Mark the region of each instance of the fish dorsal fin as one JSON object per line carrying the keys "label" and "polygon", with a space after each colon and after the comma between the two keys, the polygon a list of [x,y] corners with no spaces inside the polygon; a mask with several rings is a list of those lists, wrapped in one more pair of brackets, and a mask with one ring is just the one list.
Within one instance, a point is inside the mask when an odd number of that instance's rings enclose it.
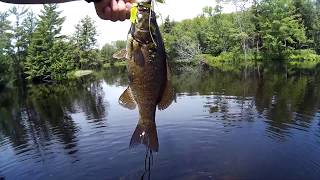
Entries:
{"label": "fish dorsal fin", "polygon": [[136,107],[136,103],[134,99],[132,94],[131,89],[129,86],[123,93],[120,97],[118,103],[119,101],[119,104],[126,108],[130,109],[131,110],[135,109]]}
{"label": "fish dorsal fin", "polygon": [[113,55],[112,57],[116,59],[125,59],[127,55],[127,50],[125,49],[123,49],[119,51],[114,54]]}
{"label": "fish dorsal fin", "polygon": [[158,108],[159,110],[163,110],[169,107],[171,104],[174,98],[174,90],[172,86],[171,80],[170,73],[168,66],[168,63],[167,66],[167,80],[165,84],[165,86],[162,97],[159,103],[158,104]]}

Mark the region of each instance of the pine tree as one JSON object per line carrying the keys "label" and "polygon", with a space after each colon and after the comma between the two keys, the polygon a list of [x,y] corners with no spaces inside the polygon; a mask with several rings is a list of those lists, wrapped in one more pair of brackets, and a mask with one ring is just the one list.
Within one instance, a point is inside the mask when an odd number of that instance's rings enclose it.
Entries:
{"label": "pine tree", "polygon": [[9,25],[12,23],[8,20],[8,13],[4,12],[5,13],[0,12],[0,86],[2,86],[8,82],[10,78],[11,75],[12,63],[10,55],[12,47],[11,46],[11,39],[12,35],[9,31],[13,28]]}
{"label": "pine tree", "polygon": [[97,41],[96,36],[97,38],[97,32],[96,28],[95,23],[89,16],[85,16],[76,26],[76,32],[74,33],[74,37],[77,48],[77,50],[80,54],[79,59],[79,68],[82,69],[94,68],[100,66],[101,62],[98,61],[97,55],[98,55],[96,47],[97,45]]}
{"label": "pine tree", "polygon": [[25,32],[22,23],[24,16],[28,11],[28,9],[21,7],[13,6],[9,11],[15,18],[15,20],[13,28],[13,37],[14,41],[13,46],[14,50],[13,51],[12,58],[14,61],[14,70],[16,77],[19,81],[23,80],[23,72],[24,62],[26,57],[26,53],[27,47],[24,43],[25,39]]}
{"label": "pine tree", "polygon": [[23,50],[22,55],[21,53],[23,59],[26,59],[28,51],[28,48],[31,44],[32,37],[37,25],[37,20],[35,14],[31,11],[29,11],[26,16],[23,20],[22,22],[23,32],[24,32],[22,35],[21,46],[24,51]]}
{"label": "pine tree", "polygon": [[175,22],[170,20],[170,18],[168,15],[165,19],[163,26],[163,32],[166,33],[170,33],[173,28],[175,24]]}
{"label": "pine tree", "polygon": [[59,35],[65,18],[60,16],[61,12],[57,11],[58,6],[55,4],[51,4],[47,5],[44,5],[40,15],[39,14],[39,19],[38,24],[31,40],[31,44],[28,50],[28,53],[26,65],[26,74],[29,76],[26,78],[30,79],[42,81],[48,79],[53,79],[52,74],[52,65],[59,60],[54,57],[50,56],[54,53],[52,49],[57,39],[59,39]]}

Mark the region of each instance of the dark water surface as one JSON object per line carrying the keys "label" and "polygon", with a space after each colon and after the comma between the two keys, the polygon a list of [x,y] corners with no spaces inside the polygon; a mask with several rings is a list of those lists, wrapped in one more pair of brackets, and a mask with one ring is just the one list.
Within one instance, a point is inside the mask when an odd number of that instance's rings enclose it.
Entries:
{"label": "dark water surface", "polygon": [[319,179],[320,175],[320,81],[319,74],[308,76],[303,75],[291,76],[269,72],[258,75],[256,73],[240,74],[212,72],[201,73],[197,72],[177,73],[173,78],[177,94],[175,101],[166,111],[158,111],[156,117],[159,145],[159,150],[146,157],[146,147],[142,145],[129,149],[130,140],[138,121],[138,110],[129,111],[118,105],[118,98],[127,85],[127,77],[124,70],[107,71],[98,78],[87,79],[63,85],[43,86],[44,85],[30,87],[25,91],[20,89],[6,90],[0,93],[0,179],[112,179],[141,179],[142,175],[146,179],[238,179]]}

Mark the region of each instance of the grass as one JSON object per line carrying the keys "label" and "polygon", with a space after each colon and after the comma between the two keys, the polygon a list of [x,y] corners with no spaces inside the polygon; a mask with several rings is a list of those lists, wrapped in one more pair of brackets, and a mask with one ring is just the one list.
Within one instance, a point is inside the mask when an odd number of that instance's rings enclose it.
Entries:
{"label": "grass", "polygon": [[78,71],[74,71],[72,74],[72,76],[76,77],[77,78],[78,78],[92,74],[94,71],[92,70],[76,70]]}
{"label": "grass", "polygon": [[116,67],[123,67],[127,65],[127,62],[125,61],[118,61],[114,63],[106,63],[102,66],[105,68]]}
{"label": "grass", "polygon": [[289,68],[306,69],[312,69],[316,67],[320,62],[320,55],[317,55],[315,51],[307,49],[305,50],[299,50],[291,51],[287,57],[283,57],[283,59],[276,59],[271,62],[266,59],[261,58],[267,56],[259,54],[256,60],[253,53],[249,52],[245,61],[243,53],[225,52],[222,53],[218,56],[213,56],[209,54],[202,54],[202,60],[210,66],[218,69],[224,71],[238,71],[246,67],[254,67],[258,63],[260,64],[276,62],[281,62],[288,65]]}

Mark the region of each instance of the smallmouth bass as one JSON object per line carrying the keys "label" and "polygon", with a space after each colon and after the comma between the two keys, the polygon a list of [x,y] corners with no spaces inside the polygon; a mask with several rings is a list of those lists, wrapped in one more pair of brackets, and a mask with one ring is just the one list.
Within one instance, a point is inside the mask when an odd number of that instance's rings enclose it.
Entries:
{"label": "smallmouth bass", "polygon": [[129,109],[135,109],[138,105],[139,115],[139,119],[137,127],[134,132],[129,146],[133,146],[139,144],[144,144],[153,151],[158,151],[158,141],[155,120],[156,106],[160,110],[166,109],[172,102],[174,97],[174,93],[171,82],[164,44],[156,19],[156,15],[152,8],[152,4],[151,0],[138,0],[136,4],[133,7],[135,12],[131,11],[131,16],[133,15],[136,17],[131,17],[132,24],[128,34],[127,45],[127,49],[113,55],[113,57],[119,59],[126,58],[128,62],[127,69],[128,70],[129,86],[119,98],[119,104]]}

